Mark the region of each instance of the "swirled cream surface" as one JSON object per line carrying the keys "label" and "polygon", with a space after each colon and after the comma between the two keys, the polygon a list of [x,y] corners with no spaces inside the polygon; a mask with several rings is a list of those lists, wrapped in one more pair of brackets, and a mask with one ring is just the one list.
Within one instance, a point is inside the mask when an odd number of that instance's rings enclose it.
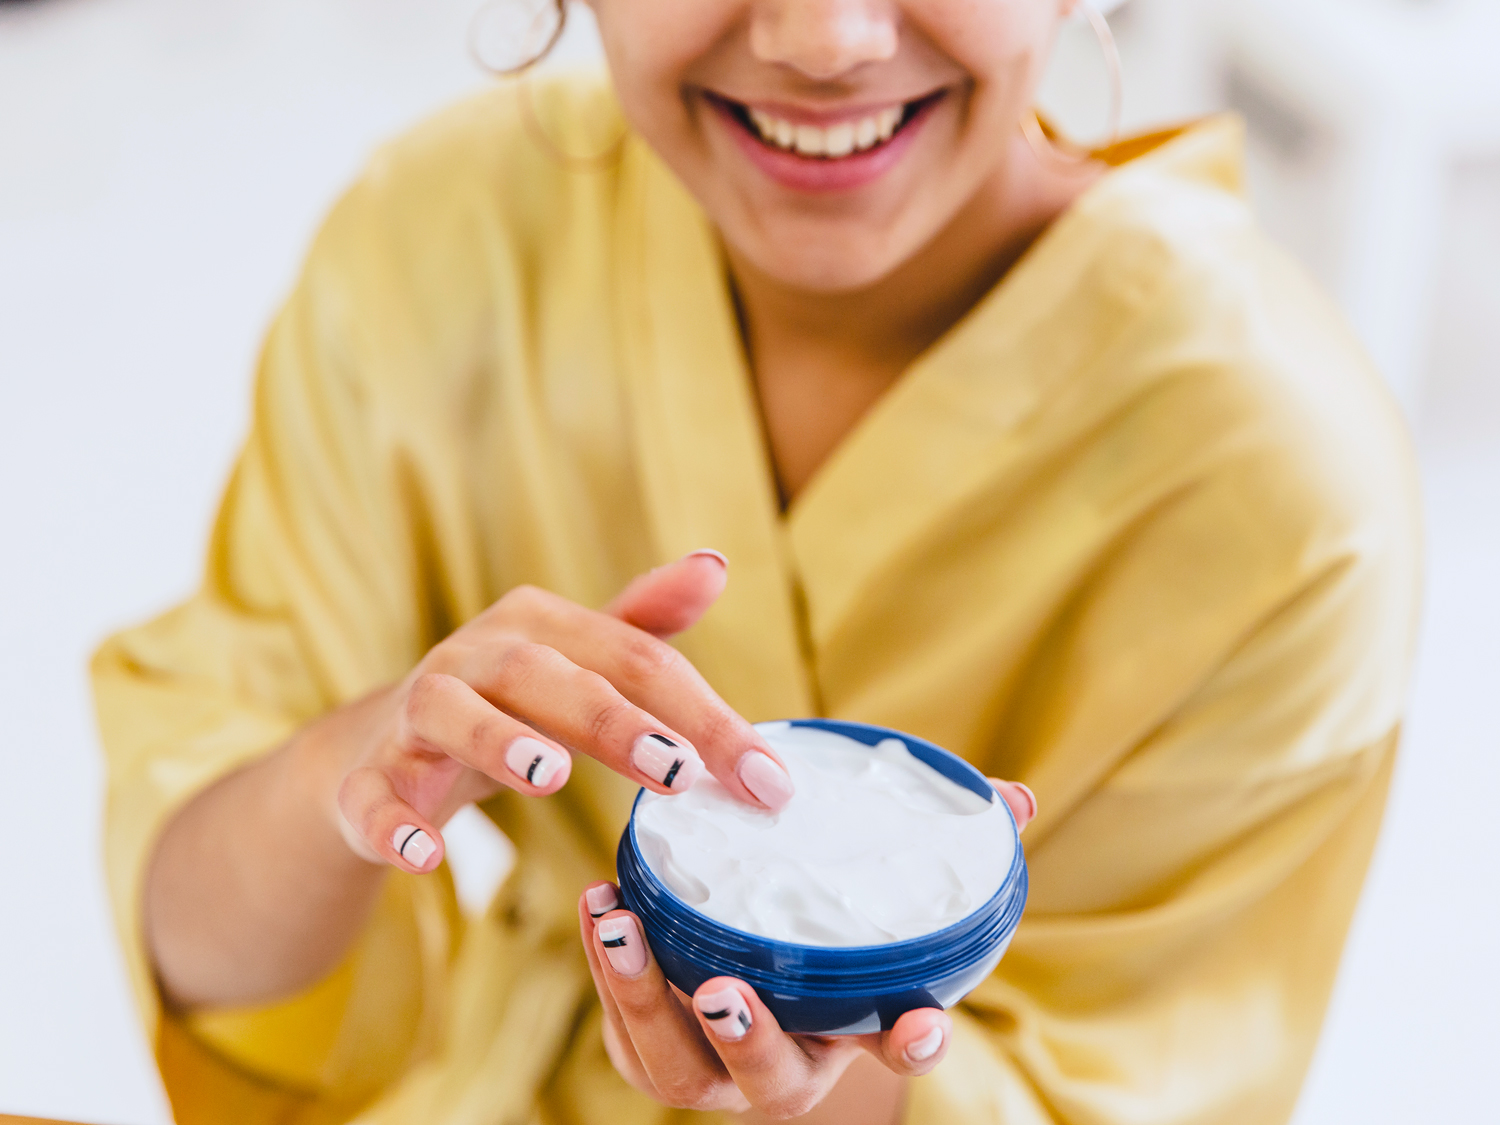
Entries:
{"label": "swirled cream surface", "polygon": [[957,922],[990,899],[1008,875],[1017,844],[1012,822],[998,795],[988,801],[944,777],[912,755],[899,739],[888,739],[873,748],[833,732],[781,722],[758,727],[788,766],[797,794],[776,814],[741,803],[708,774],[680,796],[643,795],[635,820],[639,850],[655,875],[685,902],[719,922],[761,936],[801,944],[847,946],[879,944],[921,936]]}

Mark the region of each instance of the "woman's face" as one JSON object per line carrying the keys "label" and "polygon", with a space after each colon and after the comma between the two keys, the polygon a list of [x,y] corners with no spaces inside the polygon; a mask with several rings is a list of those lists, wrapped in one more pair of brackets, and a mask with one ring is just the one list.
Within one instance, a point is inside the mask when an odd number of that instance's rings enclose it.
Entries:
{"label": "woman's face", "polygon": [[727,242],[757,270],[790,286],[828,292],[858,289],[887,275],[945,228],[1002,170],[1020,116],[1028,107],[1061,17],[1074,0],[591,0],[616,85],[628,118],[696,196]]}

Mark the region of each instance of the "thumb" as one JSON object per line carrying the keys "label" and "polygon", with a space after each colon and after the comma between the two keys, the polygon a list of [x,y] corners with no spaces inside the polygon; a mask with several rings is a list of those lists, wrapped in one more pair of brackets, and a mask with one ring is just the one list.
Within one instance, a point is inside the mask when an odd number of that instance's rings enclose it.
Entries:
{"label": "thumb", "polygon": [[606,607],[605,612],[649,633],[664,638],[683,631],[693,625],[720,596],[727,582],[727,559],[717,551],[703,548],[637,577]]}

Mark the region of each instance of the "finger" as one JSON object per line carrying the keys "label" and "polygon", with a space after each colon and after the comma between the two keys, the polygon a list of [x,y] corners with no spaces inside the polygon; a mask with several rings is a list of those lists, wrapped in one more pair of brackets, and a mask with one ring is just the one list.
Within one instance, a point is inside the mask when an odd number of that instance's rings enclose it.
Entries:
{"label": "finger", "polygon": [[401,870],[418,873],[434,870],[442,860],[444,849],[442,834],[398,794],[392,780],[383,772],[371,765],[353,769],[343,780],[338,795],[338,805],[342,816],[360,846],[356,849],[369,858],[381,860]]}
{"label": "finger", "polygon": [[685,791],[705,771],[701,755],[686,737],[624,698],[604,676],[578,665],[550,646],[531,642],[513,643],[506,647],[487,646],[478,659],[489,659],[489,668],[474,673],[473,682],[480,694],[503,711],[552,736],[555,741],[595,758],[630,779],[661,794]]}
{"label": "finger", "polygon": [[694,624],[721,595],[727,582],[728,561],[720,552],[702,549],[635,578],[606,608],[604,612],[657,637],[664,638],[686,630]]}
{"label": "finger", "polygon": [[625,1029],[625,1025],[606,979],[604,968],[594,940],[594,929],[598,918],[618,907],[618,892],[613,884],[607,882],[590,885],[579,899],[579,920],[582,939],[592,978],[601,1002],[606,1024],[613,1028],[615,1041],[626,1057],[616,1060],[616,1066],[623,1066],[635,1072],[629,1076],[640,1083],[649,1081]]}
{"label": "finger", "polygon": [[[713,775],[741,800],[776,810],[783,806],[795,790],[781,759],[758,732],[719,697],[684,656],[665,642],[607,614],[598,613],[543,591],[529,589],[507,595],[511,605],[496,619],[562,654],[577,666],[602,676],[623,698],[678,730]],[[501,701],[502,708],[516,712]]]}
{"label": "finger", "polygon": [[1038,808],[1036,798],[1030,789],[1022,783],[990,778],[991,783],[1006,802],[1014,816],[1018,829],[1023,831],[1027,825],[1036,815]]}
{"label": "finger", "polygon": [[568,780],[572,760],[565,750],[541,737],[536,731],[493,706],[458,677],[431,672],[418,678],[409,687],[402,717],[403,742],[422,752],[448,757],[518,791],[534,796],[556,792]]}
{"label": "finger", "polygon": [[811,1109],[836,1082],[843,1070],[859,1053],[857,1044],[830,1041],[816,1045],[817,1060],[813,1059],[798,1040],[784,1033],[770,1011],[746,983],[729,977],[717,977],[704,982],[694,994],[692,1007],[735,1085],[757,1110],[776,1118],[795,1117]]}
{"label": "finger", "polygon": [[866,1040],[866,1047],[890,1069],[899,1074],[910,1076],[926,1074],[936,1067],[945,1055],[952,1033],[952,1021],[946,1012],[936,1008],[921,1008],[904,1013],[890,1030]]}
{"label": "finger", "polygon": [[638,918],[625,910],[611,911],[594,924],[593,938],[603,977],[629,1039],[654,1087],[670,1105],[715,1108],[715,1099],[723,1093],[726,1080],[724,1067],[701,1033],[697,1019],[679,1003],[646,944]]}

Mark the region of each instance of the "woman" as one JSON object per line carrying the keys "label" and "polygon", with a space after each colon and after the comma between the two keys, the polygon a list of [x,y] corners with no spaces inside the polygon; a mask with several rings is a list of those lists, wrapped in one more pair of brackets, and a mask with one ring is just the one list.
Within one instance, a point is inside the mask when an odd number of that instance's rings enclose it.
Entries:
{"label": "woman", "polygon": [[[810,1122],[1274,1122],[1286,1117],[1318,1027],[1372,842],[1396,743],[1416,599],[1414,487],[1405,443],[1385,396],[1321,298],[1254,231],[1239,193],[1239,131],[1216,120],[1072,163],[1026,141],[1020,126],[1068,0],[594,0],[614,90],[581,82],[508,88],[444,114],[384,151],[326,222],[259,367],[254,427],[220,513],[203,588],[192,601],[104,646],[94,666],[110,768],[111,883],[141,1000],[179,1121],[659,1122],[741,1112]],[[711,980],[694,998],[673,996],[641,940],[606,951],[595,934],[596,916],[623,919],[608,881],[614,846],[636,786],[680,792],[704,768],[744,800],[774,808],[791,795],[778,760],[747,721],[828,713],[923,734],[1036,791],[1041,812],[1027,834],[1033,897],[1009,955],[958,1010],[909,1012],[890,1032],[853,1041],[787,1037],[743,984]],[[444,821],[476,800],[518,849],[516,869],[484,918],[464,922],[441,864]],[[742,1038],[721,1039],[703,1012],[737,997],[752,1015]],[[1001,785],[1023,819],[1036,810],[1020,784]]]}

